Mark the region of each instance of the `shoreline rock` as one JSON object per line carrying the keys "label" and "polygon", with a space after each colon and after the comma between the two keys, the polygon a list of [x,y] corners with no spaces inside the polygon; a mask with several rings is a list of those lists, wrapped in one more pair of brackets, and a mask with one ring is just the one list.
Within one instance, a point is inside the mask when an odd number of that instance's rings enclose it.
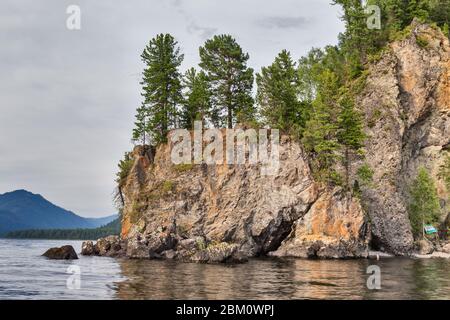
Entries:
{"label": "shoreline rock", "polygon": [[440,252],[436,251],[431,254],[424,255],[416,253],[412,254],[411,256],[412,258],[423,259],[432,259],[437,258],[450,259],[450,253]]}
{"label": "shoreline rock", "polygon": [[125,256],[126,242],[122,241],[118,236],[110,236],[98,239],[94,245],[93,241],[86,241],[82,243],[82,248],[81,255],[88,256],[97,256],[116,257]]}
{"label": "shoreline rock", "polygon": [[51,248],[46,251],[43,255],[49,259],[56,260],[73,260],[78,259],[78,257],[73,247],[69,245],[68,245],[57,248]]}

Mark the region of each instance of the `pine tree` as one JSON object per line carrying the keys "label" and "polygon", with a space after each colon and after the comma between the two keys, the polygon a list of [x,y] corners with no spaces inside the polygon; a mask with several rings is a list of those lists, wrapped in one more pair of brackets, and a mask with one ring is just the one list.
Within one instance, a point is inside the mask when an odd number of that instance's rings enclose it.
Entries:
{"label": "pine tree", "polygon": [[338,157],[339,144],[337,138],[337,132],[338,128],[336,111],[338,107],[335,100],[338,95],[339,87],[338,77],[331,70],[325,70],[318,79],[319,86],[317,96],[313,104],[313,108],[311,118],[307,121],[302,140],[306,150],[312,154],[314,159],[314,163],[313,168],[318,179],[327,182],[333,182],[338,183],[340,182],[334,169],[333,169]]}
{"label": "pine tree", "polygon": [[143,73],[143,79],[141,83],[143,90],[144,103],[147,109],[148,119],[148,128],[151,133],[153,140],[157,144],[166,141],[168,131],[177,125],[177,106],[182,100],[182,93],[181,76],[178,69],[183,60],[184,56],[180,54],[180,50],[174,38],[169,34],[160,34],[151,40],[144,50],[141,56],[142,60],[146,66]]}
{"label": "pine tree", "polygon": [[135,123],[135,127],[133,130],[132,140],[136,143],[140,143],[144,146],[146,145],[145,144],[150,142],[148,139],[149,132],[148,119],[148,111],[147,107],[143,104],[138,108],[137,108],[135,117],[136,119]]}
{"label": "pine tree", "polygon": [[418,238],[422,234],[423,236],[423,226],[426,224],[434,224],[439,222],[440,214],[440,205],[435,184],[426,169],[420,168],[417,176],[410,187],[410,191],[409,216],[414,235]]}
{"label": "pine tree", "polygon": [[213,103],[221,123],[228,126],[231,129],[236,121],[243,122],[252,120],[255,112],[253,100],[251,93],[253,84],[253,69],[247,67],[247,62],[250,56],[244,52],[234,38],[229,35],[220,35],[206,41],[204,46],[199,48],[201,61],[200,65],[207,75],[208,81],[211,87],[213,95]]}
{"label": "pine tree", "polygon": [[289,52],[284,49],[276,58],[272,65],[262,68],[260,73],[256,75],[256,81],[258,86],[257,95],[257,100],[263,116],[271,127],[287,131],[294,129],[295,131],[299,127],[304,127],[306,118],[301,109],[301,105],[298,99],[298,74],[296,68],[296,64],[293,62]]}
{"label": "pine tree", "polygon": [[194,68],[190,68],[185,74],[183,83],[186,90],[185,97],[181,113],[181,124],[183,128],[192,129],[195,121],[202,121],[204,126],[207,119],[214,123],[215,121],[214,115],[211,114],[211,96],[206,75],[203,71],[197,72]]}
{"label": "pine tree", "polygon": [[434,22],[435,22],[440,26],[444,28],[447,28],[447,32],[448,32],[448,28],[450,24],[450,0],[434,0],[430,6],[432,9],[431,8],[430,19]]}
{"label": "pine tree", "polygon": [[343,158],[343,162],[346,172],[346,184],[347,188],[350,188],[349,176],[350,174],[351,164],[353,157],[362,155],[362,149],[364,145],[365,135],[363,131],[363,127],[361,117],[361,115],[355,110],[353,101],[348,96],[344,96],[340,104],[341,108],[341,111],[338,118],[338,133],[337,135],[339,144],[342,146],[344,155]]}
{"label": "pine tree", "polygon": [[430,13],[429,0],[409,0],[409,3],[407,7],[407,13],[410,21],[411,21],[415,18],[418,18],[424,21],[427,21]]}
{"label": "pine tree", "polygon": [[340,35],[342,48],[345,52],[347,57],[347,64],[351,67],[351,74],[358,75],[362,68],[363,64],[367,62],[367,55],[371,50],[370,46],[373,35],[376,32],[373,30],[369,30],[367,26],[367,15],[363,6],[360,0],[333,0],[332,5],[340,4],[344,10],[344,14],[341,19],[345,22],[346,30],[344,34]]}

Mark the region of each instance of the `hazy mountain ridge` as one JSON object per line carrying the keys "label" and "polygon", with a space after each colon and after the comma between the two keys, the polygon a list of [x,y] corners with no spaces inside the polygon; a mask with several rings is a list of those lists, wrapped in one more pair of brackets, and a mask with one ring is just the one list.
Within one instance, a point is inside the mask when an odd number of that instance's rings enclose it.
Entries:
{"label": "hazy mountain ridge", "polygon": [[38,194],[34,194],[25,190],[17,190],[0,195],[0,235],[12,231],[30,229],[58,229],[97,228],[107,224],[117,218],[117,214],[100,218],[88,218],[82,217],[68,210],[62,208],[48,201],[42,196]]}

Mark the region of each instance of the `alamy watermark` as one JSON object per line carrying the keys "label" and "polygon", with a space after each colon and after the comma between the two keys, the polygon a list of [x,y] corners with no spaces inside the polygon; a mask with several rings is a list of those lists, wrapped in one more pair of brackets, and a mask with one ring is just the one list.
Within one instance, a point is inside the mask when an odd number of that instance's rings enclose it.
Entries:
{"label": "alamy watermark", "polygon": [[80,30],[81,28],[81,10],[80,6],[76,5],[69,5],[66,10],[66,14],[70,15],[67,18],[66,22],[66,26],[68,30]]}
{"label": "alamy watermark", "polygon": [[280,137],[279,130],[275,129],[220,129],[214,128],[203,130],[202,121],[196,121],[194,125],[193,135],[187,129],[177,129],[171,132],[170,137],[170,141],[172,145],[171,156],[172,163],[176,165],[185,164],[196,164],[219,165],[223,164],[232,165],[242,165],[246,164],[255,165],[259,164],[261,168],[261,175],[274,175],[278,172],[279,166],[279,149]]}
{"label": "alamy watermark", "polygon": [[371,265],[367,267],[366,273],[370,275],[367,280],[366,284],[368,289],[371,290],[380,290],[381,288],[381,270],[379,266],[375,265]]}
{"label": "alamy watermark", "polygon": [[81,269],[79,266],[75,265],[71,265],[67,268],[66,273],[71,275],[66,279],[66,285],[67,289],[72,290],[79,290],[81,287]]}

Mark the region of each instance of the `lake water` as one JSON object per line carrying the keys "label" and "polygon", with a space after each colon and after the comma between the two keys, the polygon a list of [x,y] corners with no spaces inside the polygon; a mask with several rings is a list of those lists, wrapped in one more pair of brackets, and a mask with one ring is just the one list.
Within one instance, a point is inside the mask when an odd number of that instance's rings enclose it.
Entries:
{"label": "lake water", "polygon": [[[80,260],[68,261],[49,260],[41,256],[48,248],[70,244],[80,253],[82,241],[8,240],[0,239],[0,299],[450,299],[450,260],[439,259],[419,260],[397,258],[378,261],[368,260],[342,260],[338,261],[254,259],[248,263],[240,265],[215,265],[185,264],[168,261],[145,261],[79,256]],[[368,276],[367,267],[371,265],[379,265],[381,272],[381,290],[368,290],[366,283]],[[80,270],[80,287],[67,285],[67,280],[71,275],[68,270]]]}

